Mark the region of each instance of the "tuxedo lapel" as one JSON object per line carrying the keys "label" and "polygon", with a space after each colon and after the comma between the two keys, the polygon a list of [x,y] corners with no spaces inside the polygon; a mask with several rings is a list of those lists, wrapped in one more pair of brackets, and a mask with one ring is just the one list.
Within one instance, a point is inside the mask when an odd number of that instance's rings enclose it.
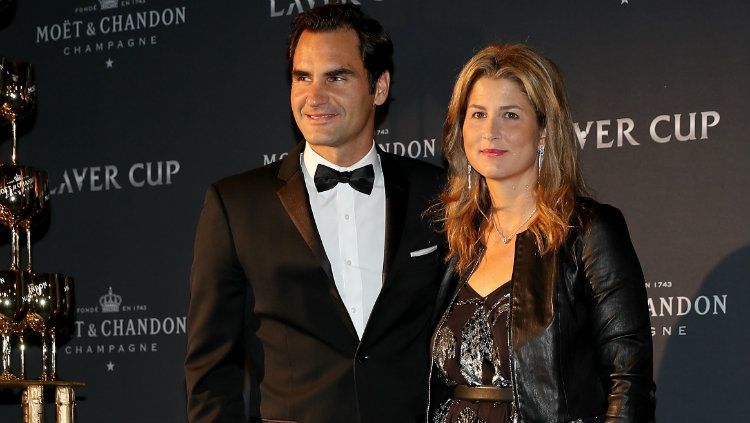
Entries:
{"label": "tuxedo lapel", "polygon": [[393,157],[379,150],[385,185],[386,197],[386,208],[385,249],[383,269],[383,279],[384,287],[388,285],[389,281],[389,273],[392,267],[395,257],[396,251],[399,245],[403,231],[409,195],[409,182],[402,169]]}
{"label": "tuxedo lapel", "polygon": [[305,143],[299,143],[284,159],[279,172],[278,177],[286,183],[276,192],[289,217],[310,249],[318,260],[322,268],[330,280],[334,295],[340,302],[340,297],[335,287],[331,266],[326,254],[313,217],[304,180],[304,176],[300,166],[300,156]]}
{"label": "tuxedo lapel", "polygon": [[308,195],[300,162],[300,155],[304,148],[305,142],[300,142],[283,160],[278,175],[279,179],[285,182],[276,192],[287,214],[314,255],[327,276],[328,290],[333,299],[342,321],[353,339],[358,339],[358,335],[339,293],[336,287],[330,262],[327,256],[315,222],[309,202]]}

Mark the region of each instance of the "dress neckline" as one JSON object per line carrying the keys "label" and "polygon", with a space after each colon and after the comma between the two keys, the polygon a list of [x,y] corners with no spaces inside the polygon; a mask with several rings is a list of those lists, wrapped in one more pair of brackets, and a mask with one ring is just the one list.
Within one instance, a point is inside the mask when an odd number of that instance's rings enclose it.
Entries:
{"label": "dress neckline", "polygon": [[465,285],[471,292],[479,298],[483,300],[485,300],[504,288],[508,287],[511,282],[510,280],[509,280],[494,289],[486,295],[482,295],[477,292],[467,281]]}

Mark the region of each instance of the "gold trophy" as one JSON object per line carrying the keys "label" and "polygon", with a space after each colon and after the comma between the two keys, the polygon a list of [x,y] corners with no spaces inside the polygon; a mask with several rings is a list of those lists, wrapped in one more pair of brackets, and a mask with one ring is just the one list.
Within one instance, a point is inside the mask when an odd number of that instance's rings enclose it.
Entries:
{"label": "gold trophy", "polygon": [[[10,124],[12,140],[12,151],[9,163],[0,163],[0,225],[7,227],[11,234],[11,257],[9,270],[0,270],[0,335],[2,339],[2,372],[0,376],[0,387],[22,388],[23,423],[44,423],[44,398],[43,391],[46,386],[55,387],[56,422],[61,423],[73,423],[75,394],[72,388],[84,383],[57,380],[56,356],[56,341],[58,333],[70,329],[74,324],[75,308],[73,278],[57,273],[35,273],[32,266],[31,241],[31,231],[35,218],[45,211],[49,198],[47,173],[18,163],[17,146],[18,137],[17,122],[33,109],[36,99],[33,68],[27,63],[10,61],[0,56],[0,125],[6,121]],[[27,331],[38,333],[42,339],[42,370],[38,380],[27,379],[25,368],[25,349],[24,336]],[[11,335],[17,335],[20,346],[20,372],[18,377],[11,372]],[[24,265],[21,252],[24,246],[26,250]],[[21,242],[21,232],[25,235],[25,246]]]}
{"label": "gold trophy", "polygon": [[[34,108],[36,97],[33,68],[29,63],[13,62],[0,57],[0,116],[10,123],[13,143],[10,164],[0,164],[0,223],[11,230],[11,255],[10,272],[23,272],[25,279],[30,279],[32,274],[31,259],[31,219],[43,210],[49,197],[46,172],[36,170],[28,166],[17,164],[17,126],[18,120],[28,114]],[[25,380],[25,352],[24,333],[26,324],[25,319],[10,324],[10,330],[19,337],[21,368],[19,378]],[[27,253],[26,268],[21,271],[21,247],[19,231],[25,230]],[[3,372],[0,378],[10,380],[9,370]],[[28,297],[24,300],[28,304]]]}
{"label": "gold trophy", "polygon": [[11,123],[13,144],[12,149],[11,163],[16,165],[17,133],[17,123],[18,119],[26,115],[33,109],[36,99],[36,87],[34,81],[34,75],[32,65],[22,62],[13,62],[0,58],[0,114]]}

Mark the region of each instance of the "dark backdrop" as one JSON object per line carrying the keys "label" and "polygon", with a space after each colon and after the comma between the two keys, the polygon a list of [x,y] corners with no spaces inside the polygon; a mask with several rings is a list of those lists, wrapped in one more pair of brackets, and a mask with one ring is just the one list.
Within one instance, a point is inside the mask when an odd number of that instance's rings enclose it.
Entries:
{"label": "dark backdrop", "polygon": [[[35,269],[75,275],[79,310],[75,335],[58,350],[62,377],[87,381],[88,387],[79,390],[78,422],[184,422],[182,363],[185,347],[184,327],[193,234],[206,186],[220,177],[275,160],[296,142],[289,110],[284,49],[290,16],[324,0],[199,1],[195,0],[23,0],[0,12],[0,54],[35,64],[39,103],[34,118],[21,124],[20,162],[49,171],[53,194],[50,228],[34,244]],[[584,174],[599,199],[623,209],[645,271],[652,314],[659,422],[747,422],[747,413],[739,390],[750,377],[749,336],[750,213],[748,157],[750,46],[749,7],[746,1],[641,0],[547,1],[359,0],[363,7],[390,30],[397,50],[391,110],[375,139],[388,150],[441,163],[440,129],[452,83],[462,63],[487,42],[527,42],[555,60],[565,73],[580,134]],[[20,409],[12,392],[0,393],[0,421],[20,421]],[[0,127],[2,157],[9,157],[9,126]],[[31,374],[38,374],[38,348],[32,348],[28,360]],[[9,255],[7,240],[0,257]]]}

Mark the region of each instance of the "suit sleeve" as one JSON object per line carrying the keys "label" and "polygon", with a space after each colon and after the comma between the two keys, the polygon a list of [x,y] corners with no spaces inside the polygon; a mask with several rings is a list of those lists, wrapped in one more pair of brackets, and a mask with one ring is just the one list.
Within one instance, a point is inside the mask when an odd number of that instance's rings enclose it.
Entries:
{"label": "suit sleeve", "polygon": [[245,372],[244,347],[244,324],[246,288],[246,278],[237,258],[225,208],[218,190],[213,185],[207,192],[197,228],[190,282],[190,297],[187,324],[187,350],[185,362],[185,374],[187,394],[187,413],[189,423],[229,423],[244,422],[246,418],[243,396],[243,384]]}
{"label": "suit sleeve", "polygon": [[601,206],[584,236],[583,265],[592,293],[591,317],[600,377],[608,393],[607,423],[621,422],[644,423],[653,421],[655,407],[650,322],[643,273],[630,239],[625,221],[619,210],[608,206]]}

